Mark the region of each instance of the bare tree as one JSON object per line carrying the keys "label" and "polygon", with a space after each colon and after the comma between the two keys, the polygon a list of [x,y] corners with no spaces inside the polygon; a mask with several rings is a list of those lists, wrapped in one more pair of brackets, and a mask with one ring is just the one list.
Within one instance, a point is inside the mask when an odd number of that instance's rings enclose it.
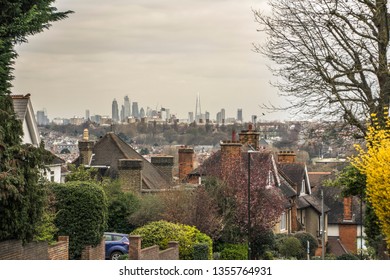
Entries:
{"label": "bare tree", "polygon": [[299,112],[307,114],[311,118],[317,117],[338,120],[342,120],[358,129],[361,135],[365,134],[367,121],[372,119],[372,114],[376,114],[381,124],[390,101],[390,76],[388,66],[389,27],[388,22],[388,0],[268,0],[269,4],[273,11],[268,15],[260,11],[254,11],[255,19],[260,25],[260,31],[265,31],[269,38],[264,45],[255,44],[255,51],[263,54],[276,64],[271,69],[279,79],[275,84],[280,91],[282,96],[286,96],[290,102],[289,108],[295,113]]}

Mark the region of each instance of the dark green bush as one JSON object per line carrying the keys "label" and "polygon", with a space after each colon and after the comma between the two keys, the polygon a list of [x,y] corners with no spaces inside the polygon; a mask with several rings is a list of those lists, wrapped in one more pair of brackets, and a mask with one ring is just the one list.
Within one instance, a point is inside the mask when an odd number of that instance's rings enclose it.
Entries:
{"label": "dark green bush", "polygon": [[131,233],[131,235],[140,235],[142,238],[142,248],[158,245],[162,251],[166,249],[169,241],[179,241],[179,258],[185,260],[192,260],[193,258],[194,244],[207,243],[209,247],[209,254],[208,258],[212,259],[212,242],[211,238],[194,227],[186,225],[172,223],[165,221],[159,221],[155,222],[152,222],[142,227],[138,228]]}
{"label": "dark green bush", "polygon": [[55,206],[57,213],[55,220],[59,235],[65,235],[69,236],[69,255],[70,259],[80,259],[83,248],[88,245],[95,246],[102,241],[103,233],[107,226],[107,201],[106,196],[101,186],[92,182],[82,182],[74,181],[63,184],[55,184],[51,186],[53,192],[55,197]]}
{"label": "dark green bush", "polygon": [[262,230],[258,232],[254,238],[254,239],[251,244],[252,255],[252,259],[262,259],[265,252],[267,251],[274,250],[275,248],[275,234],[271,231],[273,230]]}
{"label": "dark green bush", "polygon": [[337,257],[336,260],[359,260],[359,259],[356,255],[352,254],[348,254],[348,253]]}
{"label": "dark green bush", "polygon": [[304,254],[299,258],[304,259],[306,258],[307,245],[307,241],[309,241],[309,248],[310,256],[314,256],[316,251],[318,247],[318,242],[316,238],[311,234],[307,232],[299,232],[292,235],[295,237],[300,241],[302,246],[304,249]]}
{"label": "dark green bush", "polygon": [[224,244],[220,253],[220,259],[223,260],[247,260],[248,258],[248,246],[245,244]]}
{"label": "dark green bush", "polygon": [[277,246],[278,250],[281,255],[282,256],[289,259],[290,258],[301,258],[301,257],[304,253],[304,249],[302,246],[300,241],[296,238],[292,236],[286,236],[286,237],[279,239],[278,242]]}
{"label": "dark green bush", "polygon": [[194,245],[193,259],[196,260],[205,260],[209,259],[209,245],[206,243],[200,243]]}

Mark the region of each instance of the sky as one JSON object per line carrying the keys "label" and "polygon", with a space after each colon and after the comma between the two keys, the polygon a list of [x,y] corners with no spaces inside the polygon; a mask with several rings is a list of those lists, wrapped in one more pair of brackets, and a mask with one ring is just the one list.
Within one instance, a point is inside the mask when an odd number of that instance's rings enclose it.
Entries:
{"label": "sky", "polygon": [[128,95],[131,102],[136,101],[140,107],[167,108],[180,119],[187,119],[189,111],[195,111],[197,94],[200,96],[202,113],[209,111],[213,120],[222,107],[226,110],[226,117],[236,117],[238,107],[243,110],[244,120],[249,121],[251,115],[259,115],[259,119],[277,120],[290,118],[287,114],[268,112],[260,108],[262,104],[272,103],[277,105],[284,102],[277,92],[269,83],[273,77],[267,66],[269,62],[261,55],[253,51],[253,43],[265,43],[265,34],[258,32],[252,9],[267,11],[267,0],[130,0],[59,0],[54,4],[58,9],[75,11],[67,19],[54,23],[50,29],[28,38],[29,43],[15,47],[19,55],[16,61],[13,93],[18,94],[30,93],[35,111],[45,109],[50,119],[57,117],[85,116],[86,109],[90,110],[90,114],[111,115],[111,104],[115,97],[121,107],[124,96]]}

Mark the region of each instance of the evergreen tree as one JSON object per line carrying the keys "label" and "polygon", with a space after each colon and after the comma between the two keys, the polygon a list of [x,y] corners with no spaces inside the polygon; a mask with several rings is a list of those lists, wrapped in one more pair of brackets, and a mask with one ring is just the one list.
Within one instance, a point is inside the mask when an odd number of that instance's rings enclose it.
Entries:
{"label": "evergreen tree", "polygon": [[17,55],[14,45],[27,42],[27,37],[43,31],[50,27],[50,23],[65,18],[70,12],[57,12],[56,8],[52,6],[53,0],[36,0],[32,1],[22,0],[13,0],[11,1],[0,1],[0,122],[0,240],[15,238],[27,241],[32,239],[36,229],[36,223],[41,219],[45,202],[45,188],[39,181],[39,169],[43,168],[43,164],[46,154],[43,147],[35,148],[30,145],[23,145],[21,138],[23,134],[22,125],[16,118],[10,95],[11,88],[13,65]]}

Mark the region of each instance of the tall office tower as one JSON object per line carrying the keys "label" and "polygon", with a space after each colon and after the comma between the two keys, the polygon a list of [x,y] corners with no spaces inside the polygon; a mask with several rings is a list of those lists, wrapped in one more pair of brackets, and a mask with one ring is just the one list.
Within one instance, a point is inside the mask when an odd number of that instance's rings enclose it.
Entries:
{"label": "tall office tower", "polygon": [[132,115],[133,117],[138,119],[140,117],[139,115],[138,102],[133,102],[132,105]]}
{"label": "tall office tower", "polygon": [[146,115],[145,116],[145,111],[143,107],[141,107],[140,112],[140,118],[144,118]]}
{"label": "tall office tower", "polygon": [[210,114],[207,110],[205,113],[205,121],[209,121],[210,119]]}
{"label": "tall office tower", "polygon": [[120,117],[120,121],[123,122],[125,121],[125,106],[123,105],[121,106]]}
{"label": "tall office tower", "polygon": [[225,113],[225,109],[222,108],[221,111],[221,122],[224,123],[225,123],[226,118]]}
{"label": "tall office tower", "polygon": [[36,117],[37,121],[37,125],[40,126],[48,125],[49,124],[49,120],[46,114],[46,110],[45,109],[41,111],[37,111]]}
{"label": "tall office tower", "polygon": [[253,124],[256,126],[257,119],[257,115],[252,115],[251,119]]}
{"label": "tall office tower", "polygon": [[85,116],[87,117],[85,117],[86,121],[90,120],[90,112],[87,108],[86,112]]}
{"label": "tall office tower", "polygon": [[242,109],[238,109],[237,112],[237,121],[242,122],[243,122],[243,120]]}
{"label": "tall office tower", "polygon": [[193,112],[189,112],[188,115],[188,122],[190,123],[194,122],[194,113]]}
{"label": "tall office tower", "polygon": [[198,92],[196,101],[195,116],[195,121],[198,123],[201,118],[202,113],[201,109],[200,96]]}
{"label": "tall office tower", "polygon": [[126,119],[131,116],[131,108],[130,101],[128,96],[125,96],[124,99],[124,118]]}
{"label": "tall office tower", "polygon": [[216,116],[216,118],[217,124],[221,124],[222,122],[221,112],[218,112]]}
{"label": "tall office tower", "polygon": [[169,120],[171,118],[170,109],[165,108],[165,114],[166,112],[165,116],[166,114],[166,120]]}
{"label": "tall office tower", "polygon": [[119,122],[119,113],[118,104],[115,98],[112,103],[112,118],[113,122]]}

